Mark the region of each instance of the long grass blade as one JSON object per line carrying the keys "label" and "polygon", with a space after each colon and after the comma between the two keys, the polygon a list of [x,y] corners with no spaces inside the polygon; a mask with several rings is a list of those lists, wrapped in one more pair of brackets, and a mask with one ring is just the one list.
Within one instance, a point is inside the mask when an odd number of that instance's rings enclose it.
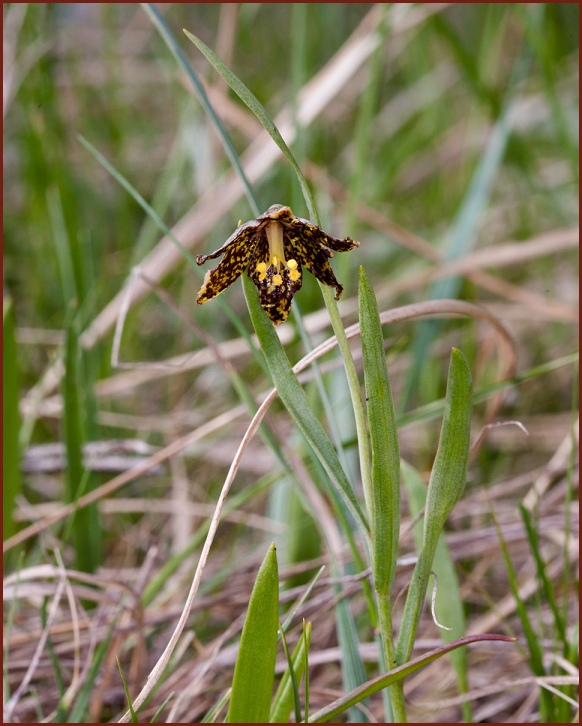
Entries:
{"label": "long grass blade", "polygon": [[20,465],[20,445],[19,440],[20,424],[19,401],[19,368],[18,363],[15,320],[13,303],[11,299],[5,296],[3,310],[3,459],[3,537],[7,538],[13,535],[16,530],[14,515],[14,505],[22,485]]}
{"label": "long grass blade", "polygon": [[204,109],[211,119],[217,130],[226,153],[229,159],[243,183],[248,201],[255,216],[259,215],[261,211],[258,207],[256,198],[240,162],[239,157],[221,120],[209,100],[202,84],[193,69],[187,57],[163,18],[152,3],[142,3],[142,6],[160,33],[177,62],[189,79]]}
{"label": "long grass blade", "polygon": [[295,171],[299,183],[303,192],[310,216],[316,224],[320,225],[319,219],[310,188],[300,168],[272,119],[257,98],[248,88],[222,61],[215,53],[198,38],[185,29],[184,33],[189,39],[203,54],[218,73],[229,85],[247,106],[256,116],[285,156]]}
{"label": "long grass blade", "polygon": [[[529,664],[533,673],[540,677],[546,675],[546,670],[543,664],[543,655],[540,639],[535,633],[527,607],[519,592],[518,579],[505,539],[495,517],[494,522],[501,547],[509,578],[509,582],[516,605],[517,611],[525,637],[529,654]],[[541,722],[554,723],[554,714],[553,701],[551,695],[547,690],[540,686],[539,693]]]}
{"label": "long grass blade", "polygon": [[426,502],[422,549],[413,574],[404,610],[396,651],[396,662],[402,664],[410,658],[423,605],[436,549],[445,521],[462,494],[465,484],[470,448],[470,425],[472,405],[472,381],[470,367],[464,355],[458,349],[452,348],[445,408],[439,444],[429,483]]}
{"label": "long grass blade", "polygon": [[[88,483],[90,475],[83,465],[83,445],[85,441],[86,421],[86,410],[83,395],[85,388],[81,362],[81,354],[75,316],[70,315],[65,348],[65,375],[63,381],[63,424],[67,466],[66,471],[67,497],[70,502],[75,502],[81,497]],[[91,505],[76,512],[72,524],[76,560],[78,569],[87,572],[94,572],[100,564],[101,542],[98,512],[96,505]]]}

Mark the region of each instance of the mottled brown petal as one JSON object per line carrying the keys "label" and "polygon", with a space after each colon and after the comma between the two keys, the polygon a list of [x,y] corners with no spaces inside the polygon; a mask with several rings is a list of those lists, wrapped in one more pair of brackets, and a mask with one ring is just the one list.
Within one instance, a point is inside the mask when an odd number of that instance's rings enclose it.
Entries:
{"label": "mottled brown petal", "polygon": [[198,256],[196,260],[198,264],[202,264],[208,259],[212,259],[222,254],[223,258],[216,268],[207,272],[196,299],[197,304],[202,304],[214,298],[237,279],[247,266],[258,240],[256,235],[257,226],[254,222],[242,225],[223,247],[210,255]]}
{"label": "mottled brown petal", "polygon": [[259,262],[263,262],[269,265],[269,249],[267,237],[263,228],[260,233],[256,235],[256,241],[249,262],[248,276],[255,281],[252,273],[256,270],[256,266]]}
{"label": "mottled brown petal", "polygon": [[215,259],[223,255],[233,242],[237,247],[240,241],[239,237],[249,240],[252,238],[253,234],[257,233],[259,230],[266,222],[261,223],[257,220],[252,220],[239,226],[221,247],[213,253],[206,255],[199,255],[195,258],[198,265],[203,265],[208,259]]}
{"label": "mottled brown petal", "polygon": [[350,238],[340,239],[328,235],[309,221],[295,216],[289,206],[275,204],[255,219],[240,226],[220,249],[208,255],[198,255],[195,261],[202,265],[206,260],[224,256],[218,267],[206,273],[203,284],[197,296],[197,302],[201,304],[213,298],[234,282],[248,264],[248,274],[258,289],[260,303],[276,326],[288,317],[293,296],[302,286],[302,264],[322,283],[335,288],[337,300],[341,296],[343,288],[336,279],[328,260],[334,256],[330,249],[343,252],[351,250],[360,244]]}
{"label": "mottled brown petal", "polygon": [[290,312],[293,295],[300,289],[302,283],[300,266],[297,267],[300,276],[296,281],[291,281],[287,270],[281,270],[282,283],[278,285],[273,284],[273,280],[275,273],[272,267],[267,270],[265,279],[261,281],[257,279],[253,280],[257,286],[259,293],[259,300],[261,305],[274,325],[278,325],[286,320]]}
{"label": "mottled brown petal", "polygon": [[[282,264],[279,270],[281,285],[275,285],[273,279],[276,274],[275,268],[270,265],[268,242],[266,238],[261,238],[254,250],[248,269],[248,275],[257,287],[259,295],[259,302],[275,326],[287,320],[290,310],[293,296],[302,286],[302,271],[299,262],[297,265],[298,279],[293,281],[289,276],[289,270]],[[257,269],[257,263],[265,263],[266,267],[261,281],[261,274]]]}
{"label": "mottled brown petal", "polygon": [[[330,251],[313,241],[313,230],[301,230],[301,234],[295,234],[289,226],[285,230],[285,247],[288,258],[295,258],[298,263],[302,264],[321,282],[336,289],[335,297],[338,301],[343,291],[343,287],[337,280],[329,263],[329,257],[333,256]],[[315,230],[320,231],[316,226]]]}
{"label": "mottled brown petal", "polygon": [[289,232],[295,237],[300,236],[305,236],[312,240],[314,244],[324,246],[336,251],[341,252],[349,251],[355,247],[359,247],[359,242],[355,241],[348,237],[344,239],[336,238],[328,234],[307,220],[298,217],[292,216],[290,220],[286,217],[280,221],[284,226],[289,228]]}

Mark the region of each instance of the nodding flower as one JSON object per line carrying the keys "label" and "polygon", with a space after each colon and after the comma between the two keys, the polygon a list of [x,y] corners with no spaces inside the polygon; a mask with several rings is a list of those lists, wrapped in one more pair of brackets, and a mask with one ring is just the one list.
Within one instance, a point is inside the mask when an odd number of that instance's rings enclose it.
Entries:
{"label": "nodding flower", "polygon": [[329,235],[310,222],[294,215],[290,207],[276,204],[255,219],[240,225],[222,247],[209,255],[200,255],[196,257],[197,264],[202,265],[209,259],[223,258],[215,269],[207,271],[196,299],[197,303],[202,304],[214,298],[235,281],[245,269],[258,289],[260,303],[274,325],[284,322],[289,314],[293,296],[302,286],[302,266],[309,270],[321,283],[336,288],[336,300],[340,298],[344,287],[338,283],[328,260],[333,256],[332,250],[343,252],[357,247],[360,243],[348,237],[342,240]]}

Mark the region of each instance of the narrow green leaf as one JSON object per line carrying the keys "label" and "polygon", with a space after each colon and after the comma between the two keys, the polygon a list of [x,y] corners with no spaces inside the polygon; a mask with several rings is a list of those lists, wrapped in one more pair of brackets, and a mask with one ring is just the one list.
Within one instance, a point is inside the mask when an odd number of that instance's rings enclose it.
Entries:
{"label": "narrow green leaf", "polygon": [[[342,680],[344,691],[351,691],[361,686],[366,681],[366,671],[360,653],[358,633],[354,617],[345,598],[342,597],[342,590],[340,586],[335,586],[334,591],[338,600],[334,608],[335,612],[338,643],[341,652]],[[369,721],[365,713],[360,709],[351,709],[348,721],[364,723]]]}
{"label": "narrow green leaf", "polygon": [[20,453],[19,435],[20,427],[19,400],[19,381],[17,347],[15,332],[16,327],[12,300],[4,297],[3,316],[3,451],[3,534],[5,539],[11,536],[17,531],[14,519],[14,503],[21,488]]}
{"label": "narrow green leaf", "polygon": [[275,546],[271,545],[258,573],[251,596],[243,630],[234,673],[231,697],[227,719],[228,723],[268,723],[273,686],[276,655],[278,624],[278,600],[279,590],[277,561]]}
{"label": "narrow green leaf", "polygon": [[54,250],[58,264],[60,279],[60,286],[63,296],[64,307],[69,306],[72,300],[78,300],[77,282],[75,278],[73,261],[71,253],[71,245],[65,221],[63,207],[58,186],[54,185],[46,191],[46,200],[54,241]]}
{"label": "narrow green leaf", "polygon": [[439,444],[428,487],[424,529],[424,547],[429,541],[433,547],[448,516],[461,497],[465,486],[470,446],[470,426],[472,407],[472,377],[468,361],[460,350],[452,348],[444,415]]}
{"label": "narrow green leaf", "polygon": [[[465,635],[466,623],[462,599],[455,567],[443,534],[441,532],[436,549],[432,568],[438,578],[438,588],[435,606],[435,612],[438,622],[452,630],[438,630],[443,642],[451,642]],[[409,511],[412,518],[416,517],[425,506],[427,490],[418,472],[406,462],[402,462],[402,478],[408,494]],[[469,691],[468,676],[468,652],[466,648],[460,648],[450,652],[450,659],[456,673],[459,693],[465,693]],[[417,552],[421,552],[423,537],[421,520],[414,526],[414,536]],[[472,722],[471,702],[461,704],[464,722]]]}
{"label": "narrow green leaf", "polygon": [[117,608],[111,620],[111,622],[103,640],[99,644],[93,655],[92,663],[84,678],[83,684],[79,690],[67,721],[69,723],[87,723],[88,716],[87,711],[91,699],[94,695],[97,679],[101,671],[102,663],[110,647],[112,635],[117,624],[117,619],[125,604],[121,603]]}
{"label": "narrow green leaf", "polygon": [[[294,704],[294,693],[293,680],[289,666],[282,677],[275,695],[271,709],[269,723],[288,723],[290,714]],[[311,623],[305,623],[305,636],[300,638],[290,658],[293,670],[293,676],[298,687],[300,683],[305,669],[306,659],[306,651],[309,647],[312,629]]]}
{"label": "narrow green leaf", "polygon": [[272,324],[260,305],[256,288],[246,274],[243,278],[243,285],[253,324],[270,371],[273,382],[285,406],[317,456],[331,480],[338,488],[347,506],[362,528],[364,533],[368,533],[368,524],[357,500],[352,487],[339,461],[336,451],[321,424],[315,416],[309,404],[307,397],[294,372]]}
{"label": "narrow green leaf", "polygon": [[550,607],[554,620],[554,626],[557,638],[562,645],[567,644],[566,627],[566,623],[562,614],[560,611],[556,600],[554,587],[548,575],[546,566],[541,556],[539,544],[539,537],[538,532],[534,525],[530,514],[523,504],[519,504],[519,510],[525,527],[529,545],[532,556],[536,564],[537,575],[546,601]]}
{"label": "narrow green leaf", "polygon": [[169,703],[173,698],[174,698],[175,694],[172,690],[160,705],[157,709],[150,721],[150,723],[156,723],[158,718]]}
{"label": "narrow green leaf", "polygon": [[123,685],[130,715],[132,723],[137,723],[138,719],[132,705],[132,700],[126,680],[124,676],[120,661],[118,657],[116,657],[116,661],[118,669]]}
{"label": "narrow green leaf", "polygon": [[209,100],[203,86],[188,59],[167,24],[154,5],[150,3],[141,3],[143,7],[160,33],[177,62],[191,82],[201,104],[217,129],[225,151],[229,159],[244,185],[247,199],[256,217],[260,212],[253,191],[241,165],[239,157],[218,115]]}
{"label": "narrow green leaf", "polygon": [[201,721],[201,723],[213,723],[217,722],[218,716],[229,701],[231,692],[231,689],[228,689],[204,716]]}
{"label": "narrow green leaf", "polygon": [[291,688],[293,697],[295,714],[295,722],[298,723],[302,722],[298,685],[290,654],[283,629],[280,626],[279,633],[281,637],[281,641],[285,654],[288,665],[288,669],[291,682]]}
{"label": "narrow green leaf", "polygon": [[[508,548],[497,520],[493,514],[493,518],[505,563],[507,568],[509,582],[516,605],[517,613],[519,617],[529,652],[529,662],[531,670],[536,676],[541,677],[546,676],[546,670],[543,663],[543,652],[540,638],[536,635],[525,603],[519,592],[518,578]],[[551,694],[544,687],[539,687],[541,723],[550,723],[555,722],[553,715],[554,708]]]}
{"label": "narrow green leaf", "polygon": [[376,591],[382,596],[388,596],[393,580],[397,561],[400,521],[400,456],[396,421],[385,357],[382,330],[375,295],[363,267],[359,268],[359,307],[364,374],[372,459],[372,492],[368,506],[371,511],[374,579]]}
{"label": "narrow green leaf", "polygon": [[402,664],[410,658],[422,609],[438,541],[446,519],[461,496],[465,485],[470,445],[470,433],[472,382],[470,367],[464,355],[457,349],[452,349],[444,413],[439,444],[428,487],[423,533],[423,547],[413,574],[405,606],[396,652],[396,662]]}
{"label": "narrow green leaf", "polygon": [[[67,467],[66,472],[67,496],[68,502],[75,502],[82,494],[82,488],[87,482],[87,474],[83,467],[82,454],[85,437],[82,378],[80,368],[80,351],[77,327],[74,315],[70,314],[65,347],[65,374],[63,380],[63,437],[65,445]],[[80,570],[93,573],[99,564],[92,543],[92,530],[97,512],[94,505],[75,512],[73,524],[74,545],[77,565]]]}
{"label": "narrow green leaf", "polygon": [[305,643],[304,648],[304,671],[305,675],[304,698],[306,720],[309,712],[310,696],[310,682],[308,656],[309,643],[307,641],[306,624],[304,619],[303,622],[303,627],[302,638]]}

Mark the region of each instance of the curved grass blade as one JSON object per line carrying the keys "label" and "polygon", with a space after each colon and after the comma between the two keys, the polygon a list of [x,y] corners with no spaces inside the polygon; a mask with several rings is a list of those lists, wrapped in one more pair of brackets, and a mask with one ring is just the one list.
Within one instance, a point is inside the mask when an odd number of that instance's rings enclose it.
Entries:
{"label": "curved grass blade", "polygon": [[131,723],[138,723],[138,719],[136,714],[132,706],[132,701],[128,686],[125,678],[121,664],[118,657],[116,655],[116,663],[119,671],[123,686],[131,718]]}
{"label": "curved grass blade", "polygon": [[343,696],[332,703],[316,712],[309,717],[309,723],[319,723],[329,721],[364,699],[385,688],[400,682],[421,668],[455,649],[475,642],[490,641],[515,642],[518,638],[496,634],[484,634],[465,637],[452,643],[442,646],[367,682],[366,684]]}
{"label": "curved grass blade", "polygon": [[465,485],[470,446],[470,424],[472,405],[472,381],[470,367],[464,355],[457,348],[452,349],[444,413],[439,444],[428,487],[423,532],[423,546],[413,573],[404,611],[396,652],[396,662],[401,665],[410,658],[423,606],[437,544],[446,519],[461,496]]}
{"label": "curved grass blade", "polygon": [[224,149],[231,163],[242,181],[249,204],[255,217],[260,214],[256,198],[242,167],[239,157],[220,119],[209,100],[202,84],[193,69],[187,57],[163,18],[152,3],[142,3],[142,6],[160,33],[177,62],[191,82],[202,106],[216,127]]}
{"label": "curved grass blade", "polygon": [[230,703],[227,718],[227,723],[268,723],[273,686],[277,644],[279,596],[278,570],[275,546],[271,544],[257,575],[251,596],[243,630],[234,673]]}

